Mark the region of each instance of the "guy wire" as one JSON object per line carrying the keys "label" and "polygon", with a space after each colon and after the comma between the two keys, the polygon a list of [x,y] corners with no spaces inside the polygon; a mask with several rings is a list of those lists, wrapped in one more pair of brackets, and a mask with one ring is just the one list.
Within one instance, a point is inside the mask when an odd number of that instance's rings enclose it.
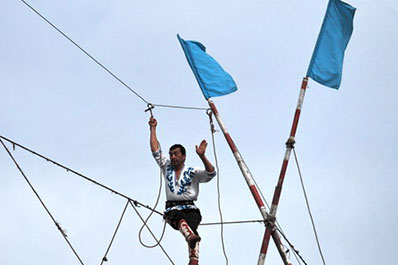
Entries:
{"label": "guy wire", "polygon": [[211,134],[212,138],[212,142],[213,150],[215,161],[217,173],[217,193],[218,209],[220,218],[220,222],[221,226],[220,231],[221,240],[223,253],[226,263],[226,265],[228,265],[229,260],[226,252],[224,238],[224,227],[223,216],[221,208],[221,203],[220,182],[220,174],[217,155],[216,147],[215,142],[215,137],[214,135],[216,131],[214,125],[212,117],[213,113],[211,110],[208,110],[207,113],[209,117]]}
{"label": "guy wire", "polygon": [[[19,0],[22,2],[30,9],[36,14],[40,17],[53,28],[70,42],[85,54],[93,61],[109,74],[120,83],[134,94],[140,99],[147,104],[151,104],[146,99],[120,78],[115,74],[108,68],[92,55],[76,42],[48,19],[32,6],[24,0]],[[187,109],[196,110],[206,110],[206,108],[194,107],[187,106],[169,105],[157,104],[153,104],[153,106],[163,107],[170,108]]]}
{"label": "guy wire", "polygon": [[60,225],[55,219],[35,189],[15,159],[7,147],[4,143],[0,137],[0,141],[3,146],[23,177],[30,187],[40,202],[43,207],[54,223],[71,249],[74,254],[82,265],[84,265],[83,261],[81,259],[78,254],[73,247],[70,242],[67,238],[67,236],[64,230]]}
{"label": "guy wire", "polygon": [[300,166],[298,160],[297,155],[294,148],[293,147],[293,151],[295,159],[295,160],[300,178],[302,188],[305,199],[306,204],[307,208],[311,221],[313,230],[317,244],[318,248],[323,264],[326,265],[326,264],[322,251],[319,240],[318,235],[316,228],[315,223],[311,210],[309,203],[309,202],[304,184],[303,178],[301,172]]}

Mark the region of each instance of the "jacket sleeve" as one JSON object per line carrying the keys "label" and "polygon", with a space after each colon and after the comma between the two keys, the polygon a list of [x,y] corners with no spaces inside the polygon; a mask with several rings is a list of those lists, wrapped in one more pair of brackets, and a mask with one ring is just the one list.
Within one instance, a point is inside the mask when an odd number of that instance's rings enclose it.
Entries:
{"label": "jacket sleeve", "polygon": [[158,150],[152,153],[153,156],[155,160],[159,166],[160,167],[162,168],[166,166],[168,159],[163,153],[161,150],[161,149]]}
{"label": "jacket sleeve", "polygon": [[211,172],[207,172],[206,170],[195,168],[195,178],[198,178],[198,181],[201,183],[203,183],[211,181],[216,175],[216,171]]}

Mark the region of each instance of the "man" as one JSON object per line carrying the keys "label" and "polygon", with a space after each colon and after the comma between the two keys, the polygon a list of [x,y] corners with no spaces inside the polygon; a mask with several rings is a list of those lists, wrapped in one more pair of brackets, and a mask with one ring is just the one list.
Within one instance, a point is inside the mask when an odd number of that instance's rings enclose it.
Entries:
{"label": "man", "polygon": [[193,167],[189,167],[185,166],[186,152],[184,147],[178,144],[171,146],[169,152],[169,159],[160,149],[156,133],[157,121],[152,115],[149,121],[150,131],[150,144],[151,150],[156,161],[162,170],[166,185],[166,200],[165,218],[167,222],[175,229],[180,231],[185,238],[188,244],[189,254],[189,265],[199,265],[199,242],[201,239],[197,231],[197,228],[202,218],[199,210],[193,202],[197,200],[199,191],[199,183],[209,182],[216,174],[215,169],[205,155],[207,143],[204,139],[196,148],[196,152],[204,164],[205,170]]}

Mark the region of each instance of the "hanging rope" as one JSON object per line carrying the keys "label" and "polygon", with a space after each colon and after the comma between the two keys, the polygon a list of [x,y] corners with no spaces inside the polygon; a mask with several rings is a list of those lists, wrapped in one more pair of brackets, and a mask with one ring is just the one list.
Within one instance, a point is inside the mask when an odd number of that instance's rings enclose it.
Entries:
{"label": "hanging rope", "polygon": [[124,208],[121,216],[118,223],[114,233],[106,251],[104,255],[100,264],[101,265],[105,262],[109,261],[108,260],[107,256],[116,235],[116,233],[117,233],[123,218],[124,218],[125,213],[127,208],[129,204],[129,203],[128,199]]}
{"label": "hanging rope", "polygon": [[72,251],[82,265],[84,265],[83,261],[81,259],[77,253],[68,239],[64,229],[61,226],[55,219],[49,210],[47,206],[46,206],[36,190],[35,189],[25,174],[15,159],[7,147],[4,143],[0,137],[0,141],[3,146],[14,163],[23,177],[39,200],[41,204],[54,223],[57,228],[60,232]]}
{"label": "hanging rope", "polygon": [[162,250],[172,264],[175,265],[175,264],[166,251],[163,247],[160,242],[160,240],[158,240],[150,228],[146,223],[146,222],[142,216],[141,215],[136,208],[136,207],[130,200],[129,202],[130,204],[133,208],[143,223],[144,225],[148,230],[157,243],[157,244]]}
{"label": "hanging rope", "polygon": [[[147,227],[147,223],[151,217],[153,215],[154,211],[151,211],[151,212],[145,220],[144,224],[142,226],[139,231],[138,235],[140,244],[145,247],[148,248],[153,248],[157,247],[162,240],[165,232],[166,227],[166,223],[164,220],[164,223],[161,235],[159,241],[153,245],[148,245],[143,242],[141,237],[144,227]],[[162,185],[162,172],[160,168],[160,174],[159,178],[161,179],[159,181],[160,183],[157,198],[154,206],[153,207],[155,210],[159,202],[161,193]]]}
{"label": "hanging rope", "polygon": [[212,141],[213,150],[215,161],[217,173],[217,192],[218,208],[220,219],[220,234],[222,246],[223,254],[225,259],[226,265],[228,265],[228,258],[225,247],[224,236],[224,227],[223,216],[221,208],[221,202],[220,181],[220,172],[219,168],[217,155],[215,141],[215,137],[214,135],[216,131],[212,117],[213,113],[210,108],[207,111],[209,118]]}
{"label": "hanging rope", "polygon": [[310,207],[309,202],[304,184],[303,178],[302,176],[300,167],[295,149],[293,149],[293,151],[297,167],[300,178],[302,188],[306,203],[307,208],[311,221],[313,230],[317,244],[318,248],[323,264],[326,265],[325,261],[321,248],[319,239],[314,220]]}

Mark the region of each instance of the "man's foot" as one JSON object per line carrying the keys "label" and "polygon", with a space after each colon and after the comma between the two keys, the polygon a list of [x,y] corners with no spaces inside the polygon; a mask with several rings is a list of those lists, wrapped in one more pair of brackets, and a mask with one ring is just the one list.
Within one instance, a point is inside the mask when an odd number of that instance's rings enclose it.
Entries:
{"label": "man's foot", "polygon": [[199,241],[197,241],[194,248],[189,247],[189,256],[190,262],[189,260],[189,265],[198,265],[199,263]]}
{"label": "man's foot", "polygon": [[201,241],[201,240],[200,236],[199,236],[195,234],[191,234],[187,239],[187,240],[189,247],[189,248],[194,249],[196,245],[196,243]]}
{"label": "man's foot", "polygon": [[187,265],[199,265],[199,263],[197,259],[190,259],[189,264]]}
{"label": "man's foot", "polygon": [[190,248],[195,248],[197,241],[198,243],[201,239],[199,236],[194,233],[186,221],[187,220],[181,219],[178,226],[180,231],[183,235],[188,243],[188,244]]}

